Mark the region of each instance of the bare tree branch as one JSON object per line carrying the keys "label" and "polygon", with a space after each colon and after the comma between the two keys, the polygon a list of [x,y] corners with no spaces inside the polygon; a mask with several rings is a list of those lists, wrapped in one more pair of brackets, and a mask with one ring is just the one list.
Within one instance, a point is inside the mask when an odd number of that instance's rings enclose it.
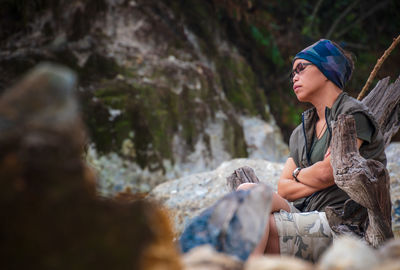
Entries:
{"label": "bare tree branch", "polygon": [[310,30],[311,31],[314,20],[317,13],[320,8],[320,7],[322,4],[323,0],[319,0],[315,6],[311,16],[311,19],[308,25],[308,27]]}
{"label": "bare tree branch", "polygon": [[359,100],[361,100],[364,96],[368,89],[372,81],[376,75],[383,63],[397,45],[398,44],[400,43],[400,34],[392,43],[389,48],[385,51],[381,58],[379,58],[375,66],[361,92],[357,98]]}
{"label": "bare tree branch", "polygon": [[358,19],[352,24],[347,27],[341,31],[336,35],[335,34],[335,38],[338,38],[345,34],[353,28],[353,27],[367,18],[380,9],[381,9],[387,5],[392,0],[388,0],[384,2],[381,2],[372,8],[362,16]]}
{"label": "bare tree branch", "polygon": [[358,4],[359,0],[356,0],[343,11],[340,15],[334,22],[329,30],[326,35],[326,37],[328,40],[336,28],[339,23],[353,8],[354,7]]}

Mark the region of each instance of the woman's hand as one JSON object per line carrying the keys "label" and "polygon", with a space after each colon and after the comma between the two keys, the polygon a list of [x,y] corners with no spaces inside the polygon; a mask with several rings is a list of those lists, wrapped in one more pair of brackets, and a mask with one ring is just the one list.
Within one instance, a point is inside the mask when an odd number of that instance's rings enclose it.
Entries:
{"label": "woman's hand", "polygon": [[278,194],[282,197],[290,201],[293,201],[300,198],[310,195],[319,190],[317,189],[298,182],[294,181],[292,174],[297,166],[292,158],[288,158],[286,162],[280,178],[278,182]]}
{"label": "woman's hand", "polygon": [[[294,160],[290,157],[286,162],[279,181],[278,182],[278,194],[289,201],[293,201],[310,195],[317,191],[324,189],[335,184],[334,179],[333,170],[330,162],[331,158],[330,154],[331,152],[329,147],[323,160],[314,164],[308,168],[303,168],[297,176],[298,182],[295,181],[292,174],[296,167]],[[357,138],[357,143],[358,149],[362,145],[363,141]]]}

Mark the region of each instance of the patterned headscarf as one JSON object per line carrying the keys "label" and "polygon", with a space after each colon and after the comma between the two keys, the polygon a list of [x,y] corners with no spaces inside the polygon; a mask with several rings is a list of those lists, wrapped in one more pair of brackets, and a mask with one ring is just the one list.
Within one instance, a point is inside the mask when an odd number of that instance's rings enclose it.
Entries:
{"label": "patterned headscarf", "polygon": [[293,58],[293,64],[296,59],[304,59],[309,61],[315,65],[327,78],[335,84],[342,90],[349,79],[351,75],[352,71],[351,65],[347,58],[343,54],[330,40],[320,39],[319,41],[306,48],[300,52]]}

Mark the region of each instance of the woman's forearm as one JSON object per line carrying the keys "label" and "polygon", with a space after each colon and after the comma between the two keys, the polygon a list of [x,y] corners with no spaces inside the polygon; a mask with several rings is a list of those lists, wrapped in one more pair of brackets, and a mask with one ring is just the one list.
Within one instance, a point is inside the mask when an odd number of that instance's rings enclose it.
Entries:
{"label": "woman's forearm", "polygon": [[310,195],[319,190],[321,189],[316,188],[300,183],[297,182],[291,179],[280,179],[278,182],[278,194],[289,201],[293,201]]}
{"label": "woman's forearm", "polygon": [[302,169],[298,175],[297,178],[301,183],[319,190],[326,188],[335,184],[334,182],[333,171],[330,162],[330,157],[328,159],[318,162],[311,166],[306,168]]}

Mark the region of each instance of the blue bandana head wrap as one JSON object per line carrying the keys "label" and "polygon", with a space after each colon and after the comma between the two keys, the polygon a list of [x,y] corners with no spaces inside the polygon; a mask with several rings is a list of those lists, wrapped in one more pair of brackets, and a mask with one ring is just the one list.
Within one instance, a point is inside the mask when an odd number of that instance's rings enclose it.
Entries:
{"label": "blue bandana head wrap", "polygon": [[350,63],[341,51],[329,40],[324,39],[320,39],[319,41],[306,48],[300,52],[294,57],[293,62],[297,59],[304,59],[309,61],[315,65],[326,77],[341,89],[343,89],[346,83],[349,79],[352,72],[352,68]]}

